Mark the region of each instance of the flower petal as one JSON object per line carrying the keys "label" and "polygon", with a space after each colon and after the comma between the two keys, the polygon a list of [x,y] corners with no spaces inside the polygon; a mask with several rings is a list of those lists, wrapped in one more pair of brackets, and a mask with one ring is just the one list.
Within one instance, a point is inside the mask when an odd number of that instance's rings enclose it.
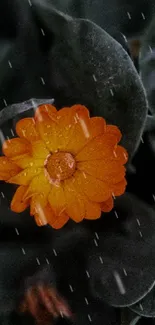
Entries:
{"label": "flower petal", "polygon": [[93,177],[92,176],[85,173],[83,173],[79,171],[78,170],[75,174],[75,178],[78,183],[80,189],[89,199],[90,200],[94,202],[100,202],[105,201],[110,197],[111,193],[112,192],[110,187],[107,183]]}
{"label": "flower petal", "polygon": [[25,185],[25,186],[30,184],[31,181],[34,177],[42,172],[42,168],[37,168],[31,167],[33,168],[28,168],[22,171],[18,174],[10,178],[7,182],[9,183],[21,185]]}
{"label": "flower petal", "polygon": [[67,208],[66,206],[66,211],[70,218],[74,220],[75,222],[79,222],[83,220],[85,216],[85,208],[84,201],[82,197],[79,192],[78,193],[75,186],[76,178],[72,177],[72,178],[65,181],[64,182],[64,191],[66,202]]}
{"label": "flower petal", "polygon": [[74,122],[75,124],[74,116],[75,118],[75,110],[70,107],[65,107],[61,109],[57,112],[57,114],[58,124],[56,130],[57,137],[58,141],[58,150],[66,151],[67,145],[72,137]]}
{"label": "flower petal", "polygon": [[31,148],[30,144],[26,139],[16,138],[12,138],[14,139],[4,141],[2,149],[4,154],[5,155],[10,158],[24,154],[30,152]]}
{"label": "flower petal", "polygon": [[120,162],[116,161],[95,160],[94,160],[90,161],[86,161],[80,162],[77,164],[77,169],[79,169],[81,171],[105,182],[117,183],[118,182],[125,176],[125,167],[120,164]]}
{"label": "flower petal", "polygon": [[42,208],[39,213],[35,214],[35,220],[38,226],[42,226],[48,223],[51,227],[55,229],[59,229],[61,228],[68,222],[69,218],[67,214],[63,213],[59,216],[59,217],[55,215],[50,205],[48,204],[47,203],[46,207]]}
{"label": "flower petal", "polygon": [[38,175],[33,178],[30,184],[26,193],[25,194],[25,198],[29,198],[38,193],[44,193],[45,197],[46,196],[49,194],[51,187],[51,185],[45,175],[43,169],[42,172]]}
{"label": "flower petal", "polygon": [[125,178],[124,179],[117,183],[112,185],[112,192],[114,196],[119,196],[123,194],[124,194],[124,193],[126,189],[127,182]]}
{"label": "flower petal", "polygon": [[94,202],[87,200],[85,200],[85,219],[93,220],[97,219],[101,217],[101,208],[99,203]]}
{"label": "flower petal", "polygon": [[114,203],[114,201],[111,195],[110,198],[107,200],[101,203],[101,210],[104,212],[109,212],[113,209]]}
{"label": "flower petal", "polygon": [[69,142],[66,145],[66,151],[70,152],[73,154],[77,154],[85,145],[90,140],[91,136],[90,121],[89,112],[86,108],[85,106],[79,105],[75,105],[70,108],[74,110],[74,122],[72,122],[72,135]]}
{"label": "flower petal", "polygon": [[115,153],[114,153],[116,160],[119,160],[122,164],[126,164],[128,159],[128,154],[124,147],[118,145],[116,149],[115,148]]}
{"label": "flower petal", "polygon": [[17,213],[21,213],[22,212],[29,206],[30,202],[29,200],[25,200],[23,199],[25,194],[27,190],[27,186],[19,186],[16,191],[11,202],[11,210]]}
{"label": "flower petal", "polygon": [[32,155],[34,158],[41,159],[46,159],[49,154],[49,150],[46,147],[45,143],[41,140],[37,141],[33,143],[32,144],[31,149]]}
{"label": "flower petal", "polygon": [[42,106],[36,111],[35,118],[37,131],[38,131],[41,138],[44,142],[46,146],[51,152],[55,152],[58,148],[58,142],[56,130],[57,130],[58,123],[57,114],[55,113],[53,113],[53,118],[50,117],[47,112],[43,109],[42,110]]}
{"label": "flower petal", "polygon": [[91,138],[95,138],[95,137],[100,135],[104,133],[105,133],[106,129],[106,123],[104,119],[100,117],[94,117],[90,119],[91,136]]}
{"label": "flower petal", "polygon": [[23,155],[19,156],[18,156],[14,158],[13,159],[13,160],[17,166],[18,166],[23,169],[31,167],[37,168],[38,167],[43,167],[44,165],[45,158],[40,158],[42,159],[36,158],[38,157],[35,158],[30,155],[26,154]]}
{"label": "flower petal", "polygon": [[0,157],[0,180],[5,180],[5,181],[19,173],[21,169],[14,163],[6,157]]}
{"label": "flower petal", "polygon": [[76,156],[76,160],[79,161],[87,161],[101,159],[114,159],[114,150],[116,146],[117,139],[115,135],[108,134],[104,134],[100,136],[98,136],[89,142]]}
{"label": "flower petal", "polygon": [[18,136],[22,138],[26,138],[28,141],[32,142],[38,140],[39,140],[39,135],[36,129],[35,124],[35,120],[32,118],[28,118],[30,117],[26,118],[25,118],[18,121],[16,125],[16,132]]}
{"label": "flower petal", "polygon": [[59,215],[64,211],[66,207],[66,202],[63,188],[60,184],[60,186],[54,186],[54,184],[51,188],[51,190],[48,197],[48,200],[51,206],[56,215]]}
{"label": "flower petal", "polygon": [[52,227],[52,228],[57,229],[61,229],[69,220],[69,216],[64,212],[62,213],[61,214],[61,215],[56,217],[56,220],[52,222],[51,220],[48,220],[49,225],[53,226]]}
{"label": "flower petal", "polygon": [[53,118],[53,114],[57,113],[57,111],[56,107],[50,104],[43,104],[45,105],[40,105],[36,110],[35,114],[35,118],[38,120],[42,118],[42,113],[46,113],[47,114],[52,118]]}
{"label": "flower petal", "polygon": [[107,134],[111,134],[115,135],[117,139],[117,143],[120,142],[120,141],[122,137],[122,136],[121,132],[117,126],[113,125],[107,125],[106,128],[106,132]]}
{"label": "flower petal", "polygon": [[40,205],[43,209],[47,204],[48,203],[47,196],[44,195],[44,193],[40,193],[38,194],[37,194],[33,196],[32,196],[31,200],[30,209],[30,215],[32,215],[37,214],[39,209],[40,209]]}

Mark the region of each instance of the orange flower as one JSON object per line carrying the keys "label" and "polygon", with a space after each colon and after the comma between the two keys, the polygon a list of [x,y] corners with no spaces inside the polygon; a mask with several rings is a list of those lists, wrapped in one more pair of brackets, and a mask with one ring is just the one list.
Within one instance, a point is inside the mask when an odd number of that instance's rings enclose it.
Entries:
{"label": "orange flower", "polygon": [[98,117],[90,118],[87,108],[81,105],[75,105],[70,108],[66,107],[58,111],[51,105],[42,105],[36,111],[34,118],[25,118],[19,121],[16,126],[16,132],[19,137],[8,140],[3,143],[3,152],[5,156],[0,157],[0,179],[10,183],[19,185],[11,203],[11,210],[20,213],[30,206],[30,214],[34,217],[37,224],[40,225],[50,224],[55,229],[61,228],[70,218],[76,222],[80,222],[84,219],[95,219],[100,218],[102,212],[109,212],[113,207],[113,197],[118,196],[123,194],[126,188],[125,171],[124,165],[127,161],[127,152],[123,147],[118,145],[122,135],[116,126],[106,125],[105,119]]}

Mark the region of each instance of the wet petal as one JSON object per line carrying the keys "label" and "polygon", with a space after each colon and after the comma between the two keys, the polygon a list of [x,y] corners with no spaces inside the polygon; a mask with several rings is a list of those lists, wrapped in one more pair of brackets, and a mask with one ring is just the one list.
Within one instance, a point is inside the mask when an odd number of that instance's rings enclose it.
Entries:
{"label": "wet petal", "polygon": [[51,152],[55,152],[58,148],[57,130],[58,124],[57,114],[55,113],[53,113],[53,118],[50,117],[47,112],[43,109],[39,108],[36,112],[35,117],[37,131],[38,131],[41,138],[44,142],[46,146]]}
{"label": "wet petal", "polygon": [[124,179],[117,183],[112,185],[112,192],[114,196],[119,196],[123,194],[124,194],[124,193],[126,189],[127,182],[125,178]]}
{"label": "wet petal", "polygon": [[30,214],[32,215],[37,214],[40,209],[40,207],[44,208],[47,204],[48,202],[46,194],[45,196],[44,193],[40,193],[38,194],[37,194],[33,196],[32,196],[31,200],[30,209]]}
{"label": "wet petal", "polygon": [[59,216],[56,216],[54,212],[49,204],[47,204],[44,208],[40,209],[40,212],[34,215],[35,219],[35,220],[38,226],[42,226],[48,223],[51,227],[55,229],[59,229],[61,228],[68,222],[69,218],[67,214],[63,213]]}
{"label": "wet petal", "polygon": [[57,133],[58,145],[58,149],[61,150],[66,150],[67,146],[67,145],[70,141],[71,137],[72,139],[73,128],[75,121],[74,122],[75,111],[69,107],[65,107],[61,109],[60,109],[57,114],[58,123],[56,131]]}
{"label": "wet petal", "polygon": [[62,211],[64,211],[66,207],[66,202],[63,187],[61,185],[57,186],[53,186],[55,185],[51,186],[51,190],[48,197],[48,200],[50,204],[52,209],[53,209],[56,215],[58,215],[62,213]]}
{"label": "wet petal", "polygon": [[11,183],[21,185],[25,185],[25,186],[30,184],[31,181],[34,177],[42,172],[42,168],[35,168],[31,167],[33,168],[28,168],[22,171],[18,174],[13,177],[11,177],[8,181],[8,183]]}
{"label": "wet petal", "polygon": [[120,141],[122,137],[122,136],[121,132],[117,126],[113,125],[107,125],[106,128],[106,133],[115,135],[117,139],[117,143],[120,142]]}
{"label": "wet petal", "polygon": [[90,141],[76,156],[76,160],[79,161],[87,161],[101,159],[114,159],[114,148],[115,150],[117,140],[115,135],[108,134],[104,134],[101,136],[99,136]]}
{"label": "wet petal", "polygon": [[114,153],[116,160],[119,160],[122,164],[126,164],[128,160],[128,154],[124,147],[118,145],[114,152]]}
{"label": "wet petal", "polygon": [[79,171],[77,171],[75,177],[77,183],[78,181],[79,187],[81,190],[89,199],[89,200],[97,202],[101,202],[106,200],[110,197],[111,193],[111,189],[109,185],[107,183],[93,177],[92,176],[85,173],[83,173]]}
{"label": "wet petal", "polygon": [[34,158],[41,159],[46,159],[49,154],[49,151],[46,147],[45,143],[41,140],[37,141],[33,143],[32,144],[31,149],[31,153]]}
{"label": "wet petal", "polygon": [[29,206],[30,202],[29,200],[25,200],[23,199],[25,194],[27,190],[27,186],[19,186],[16,191],[11,202],[11,210],[17,213],[21,213],[22,212]]}
{"label": "wet petal", "polygon": [[24,155],[18,156],[13,159],[13,160],[17,166],[18,166],[23,169],[31,167],[37,168],[38,167],[43,167],[44,165],[44,163],[45,159],[43,158],[40,159],[36,157],[37,158],[35,158],[30,155],[26,154]]}
{"label": "wet petal", "polygon": [[5,181],[19,173],[21,169],[14,163],[6,157],[0,157],[0,180],[5,180]]}
{"label": "wet petal", "polygon": [[50,220],[52,219],[48,220],[49,225],[53,226],[52,227],[52,228],[57,229],[61,229],[69,220],[69,216],[64,212],[59,216],[57,216],[55,221]]}
{"label": "wet petal", "polygon": [[102,134],[105,133],[106,129],[106,123],[104,119],[100,117],[95,117],[91,118],[90,122],[91,134],[91,138],[93,138]]}
{"label": "wet petal", "polygon": [[108,182],[116,183],[122,180],[123,176],[125,176],[125,167],[119,164],[121,163],[117,161],[107,161],[107,162],[104,160],[93,160],[91,161],[87,161],[79,162],[77,165],[77,169],[94,177],[103,181]]}
{"label": "wet petal", "polygon": [[2,148],[4,155],[5,155],[10,158],[21,155],[27,153],[29,153],[31,149],[30,143],[25,139],[18,138],[14,138],[10,140],[6,140],[3,144],[3,148]]}
{"label": "wet petal", "polygon": [[42,193],[43,192],[45,196],[49,194],[51,187],[51,185],[46,177],[44,173],[44,171],[43,170],[40,174],[33,178],[33,180],[31,182],[25,195],[25,198],[28,198],[38,193]]}
{"label": "wet petal", "polygon": [[65,149],[73,154],[77,154],[84,146],[90,140],[91,136],[90,122],[89,111],[84,106],[80,105],[76,105],[71,108],[72,110],[73,108],[75,112],[74,115],[74,121],[72,124],[72,134],[70,140],[67,144]]}
{"label": "wet petal", "polygon": [[40,203],[42,202],[38,202],[37,207],[36,205],[36,210],[34,214],[35,220],[38,226],[43,226],[47,224],[48,224],[48,219],[51,218],[53,219],[55,217],[54,213],[51,208],[47,205],[45,206]]}
{"label": "wet petal", "polygon": [[64,181],[64,191],[67,207],[66,206],[66,211],[70,218],[74,220],[75,222],[79,222],[83,220],[85,216],[85,210],[84,201],[82,197],[79,192],[78,193],[75,186],[76,178],[72,177],[72,179],[67,179],[69,180]]}
{"label": "wet petal", "polygon": [[39,135],[36,129],[35,124],[35,120],[32,118],[26,118],[19,120],[16,125],[16,132],[18,136],[22,138],[26,138],[28,141],[32,142],[38,140],[39,140]]}
{"label": "wet petal", "polygon": [[35,114],[35,118],[38,120],[41,120],[42,118],[42,114],[45,113],[52,117],[53,119],[53,114],[57,113],[57,111],[56,107],[50,104],[43,104],[45,105],[40,105],[36,110]]}
{"label": "wet petal", "polygon": [[101,210],[104,212],[109,212],[113,209],[114,203],[114,199],[113,201],[112,195],[109,199],[101,203]]}
{"label": "wet petal", "polygon": [[85,219],[93,220],[97,219],[101,217],[101,208],[99,203],[88,201],[90,200],[85,200]]}

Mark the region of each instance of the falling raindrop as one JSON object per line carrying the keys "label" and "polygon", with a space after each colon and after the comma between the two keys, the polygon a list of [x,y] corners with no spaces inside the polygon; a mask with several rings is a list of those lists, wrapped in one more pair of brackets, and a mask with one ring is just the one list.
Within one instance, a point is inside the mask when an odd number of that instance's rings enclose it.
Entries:
{"label": "falling raindrop", "polygon": [[60,313],[60,314],[63,319],[63,314],[61,310]]}
{"label": "falling raindrop", "polygon": [[141,231],[139,231],[140,236],[142,239],[143,236]]}
{"label": "falling raindrop", "polygon": [[116,217],[118,220],[118,215],[116,211],[114,211]]}
{"label": "falling raindrop", "polygon": [[84,134],[87,139],[90,137],[90,134],[87,127],[86,122],[85,124],[84,120],[80,119],[79,121],[83,130]]}
{"label": "falling raindrop", "polygon": [[88,318],[91,323],[92,321],[92,319],[90,315],[88,313]]}
{"label": "falling raindrop", "polygon": [[38,265],[40,265],[40,262],[37,256],[36,260]]}
{"label": "falling raindrop", "polygon": [[150,46],[148,46],[151,53],[153,52],[152,47]]}
{"label": "falling raindrop", "polygon": [[114,201],[116,198],[113,192],[112,194]]}
{"label": "falling raindrop", "polygon": [[5,198],[5,196],[3,192],[1,192],[2,197]]}
{"label": "falling raindrop", "polygon": [[144,310],[142,304],[139,304],[140,309],[143,311]]}
{"label": "falling raindrop", "polygon": [[118,272],[115,271],[114,274],[114,276],[116,280],[116,282],[121,294],[124,295],[126,292],[124,285],[121,278],[120,279],[120,274],[119,276]]}
{"label": "falling raindrop", "polygon": [[44,37],[45,35],[45,33],[43,29],[41,27],[41,31],[43,35]]}
{"label": "falling raindrop", "polygon": [[69,284],[69,287],[72,293],[74,291],[72,286]]}
{"label": "falling raindrop", "polygon": [[140,222],[138,218],[136,220],[139,227],[140,227]]}
{"label": "falling raindrop", "polygon": [[123,33],[122,35],[124,38],[127,44],[127,42],[128,42],[126,37]]}
{"label": "falling raindrop", "polygon": [[42,225],[46,225],[47,223],[47,219],[45,215],[44,210],[43,210],[41,205],[40,204],[39,202],[36,207],[39,214],[40,222],[41,220]]}
{"label": "falling raindrop", "polygon": [[55,249],[53,249],[53,252],[56,257],[57,255],[57,253]]}
{"label": "falling raindrop", "polygon": [[13,129],[10,130],[12,135],[13,137],[15,135]]}
{"label": "falling raindrop", "polygon": [[117,155],[115,151],[113,151],[113,153],[115,157],[116,159],[117,157]]}
{"label": "falling raindrop", "polygon": [[110,92],[113,97],[114,95],[114,93],[112,89],[110,89]]}
{"label": "falling raindrop", "polygon": [[10,67],[11,69],[12,67],[12,65],[10,61],[8,61],[8,63]]}
{"label": "falling raindrop", "polygon": [[95,238],[94,240],[95,246],[98,246],[98,244]]}
{"label": "falling raindrop", "polygon": [[5,99],[3,99],[3,101],[5,105],[6,107],[7,105],[7,103]]}
{"label": "falling raindrop", "polygon": [[26,253],[24,249],[23,247],[22,250],[22,251],[25,256]]}
{"label": "falling raindrop", "polygon": [[31,0],[28,0],[30,6],[32,6]]}
{"label": "falling raindrop", "polygon": [[131,16],[129,12],[127,12],[128,18],[131,19]]}
{"label": "falling raindrop", "polygon": [[86,270],[87,277],[90,278],[90,275],[88,271]]}
{"label": "falling raindrop", "polygon": [[85,179],[87,178],[85,172],[82,172],[83,175]]}
{"label": "falling raindrop", "polygon": [[103,264],[103,260],[101,256],[99,257],[101,264]]}
{"label": "falling raindrop", "polygon": [[46,257],[46,262],[49,266],[50,263],[48,259]]}
{"label": "falling raindrop", "polygon": [[95,74],[93,74],[93,78],[96,83],[97,81]]}
{"label": "falling raindrop", "polygon": [[85,297],[85,301],[88,306],[89,304],[88,299]]}
{"label": "falling raindrop", "polygon": [[145,16],[143,12],[141,12],[142,17],[145,21]]}
{"label": "falling raindrop", "polygon": [[127,156],[124,152],[124,156],[127,161]]}
{"label": "falling raindrop", "polygon": [[5,140],[4,134],[3,133],[1,129],[0,131],[0,138],[1,144],[3,144]]}
{"label": "falling raindrop", "polygon": [[125,275],[126,276],[127,276],[127,272],[126,269],[123,269],[123,271]]}
{"label": "falling raindrop", "polygon": [[95,235],[98,240],[99,240],[99,237],[97,232],[95,232]]}
{"label": "falling raindrop", "polygon": [[16,234],[19,235],[19,232],[17,228],[15,228]]}
{"label": "falling raindrop", "polygon": [[22,132],[23,136],[25,136],[26,131],[23,129]]}
{"label": "falling raindrop", "polygon": [[45,81],[41,76],[40,78],[41,80],[43,85],[45,85]]}

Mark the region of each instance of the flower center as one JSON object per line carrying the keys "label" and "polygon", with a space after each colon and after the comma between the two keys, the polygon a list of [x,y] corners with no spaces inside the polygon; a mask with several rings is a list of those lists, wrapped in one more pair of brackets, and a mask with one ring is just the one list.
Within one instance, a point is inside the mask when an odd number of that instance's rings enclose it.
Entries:
{"label": "flower center", "polygon": [[45,167],[48,173],[48,174],[52,180],[57,180],[62,181],[72,176],[74,172],[76,167],[76,163],[74,158],[70,153],[64,152],[58,152],[48,156]]}

